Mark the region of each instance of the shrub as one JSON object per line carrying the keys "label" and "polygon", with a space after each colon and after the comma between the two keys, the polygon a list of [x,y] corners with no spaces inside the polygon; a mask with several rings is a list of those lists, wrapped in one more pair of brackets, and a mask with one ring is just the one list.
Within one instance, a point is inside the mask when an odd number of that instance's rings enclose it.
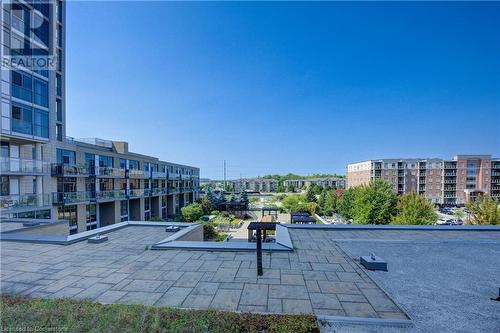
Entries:
{"label": "shrub", "polygon": [[207,223],[203,223],[203,228],[204,240],[211,240],[217,237],[217,233],[218,234],[214,224],[210,222],[205,222]]}
{"label": "shrub", "polygon": [[474,224],[491,224],[493,225],[500,224],[500,207],[498,207],[498,199],[489,197],[488,195],[480,195],[477,199],[466,204],[466,206],[470,211],[472,216],[471,223]]}
{"label": "shrub", "polygon": [[198,203],[194,203],[182,208],[181,209],[183,220],[187,222],[192,222],[196,221],[200,219],[200,217],[204,215],[202,205]]}
{"label": "shrub", "polygon": [[434,206],[424,197],[415,192],[412,192],[401,195],[398,199],[397,209],[399,214],[393,218],[392,222],[393,224],[422,225],[433,224],[438,220],[438,216],[434,209]]}

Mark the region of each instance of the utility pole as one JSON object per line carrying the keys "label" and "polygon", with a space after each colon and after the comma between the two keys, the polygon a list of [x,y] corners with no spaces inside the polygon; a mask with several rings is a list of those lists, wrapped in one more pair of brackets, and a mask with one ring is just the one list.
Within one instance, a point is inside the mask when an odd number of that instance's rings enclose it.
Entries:
{"label": "utility pole", "polygon": [[227,188],[226,179],[226,160],[224,160],[223,163],[223,177],[224,183],[223,181],[224,185],[224,190],[225,192]]}

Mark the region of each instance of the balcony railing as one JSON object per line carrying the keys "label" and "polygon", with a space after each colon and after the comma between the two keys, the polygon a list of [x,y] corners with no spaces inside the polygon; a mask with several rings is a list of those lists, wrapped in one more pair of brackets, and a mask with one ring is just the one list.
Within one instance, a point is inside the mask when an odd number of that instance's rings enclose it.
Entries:
{"label": "balcony railing", "polygon": [[445,171],[444,176],[456,176],[456,172],[446,172]]}
{"label": "balcony railing", "polygon": [[96,176],[101,177],[120,178],[125,178],[125,171],[124,169],[109,167],[99,167],[98,169],[98,173],[100,173]]}
{"label": "balcony railing", "polygon": [[128,190],[127,196],[130,198],[137,198],[144,197],[145,195],[145,189],[132,189]]}
{"label": "balcony railing", "polygon": [[493,176],[500,176],[500,172],[497,172],[495,171],[490,174]]}
{"label": "balcony railing", "polygon": [[154,196],[168,194],[168,189],[166,188],[151,188],[149,192],[151,196]]}
{"label": "balcony railing", "polygon": [[47,206],[51,205],[51,199],[49,194],[25,194],[23,195],[12,195],[0,196],[0,208],[6,211],[25,208],[34,208]]}
{"label": "balcony railing", "polygon": [[28,175],[39,174],[49,174],[49,169],[50,163],[44,161],[38,160],[23,159],[3,157],[0,160],[0,172],[3,174],[24,174]]}
{"label": "balcony railing", "polygon": [[182,176],[178,173],[169,173],[168,175],[168,179],[180,179],[181,177]]}
{"label": "balcony railing", "polygon": [[55,164],[52,164],[51,169],[51,175],[53,176],[57,176],[64,177],[66,176],[71,177],[86,176],[90,175],[90,172],[88,167],[84,165],[74,165],[59,163]]}
{"label": "balcony railing", "polygon": [[127,196],[126,190],[108,190],[104,191],[100,191],[95,193],[95,200],[97,201],[101,201],[116,200],[125,199]]}
{"label": "balcony railing", "polygon": [[151,174],[152,178],[155,179],[166,179],[167,175],[167,173],[165,172],[156,171],[152,171]]}
{"label": "balcony railing", "polygon": [[129,179],[130,178],[138,178],[142,179],[147,178],[145,179],[150,178],[150,172],[141,170],[130,169],[128,172]]}
{"label": "balcony railing", "polygon": [[52,201],[53,205],[65,205],[70,204],[85,203],[90,202],[91,198],[91,193],[89,192],[53,192],[52,195]]}

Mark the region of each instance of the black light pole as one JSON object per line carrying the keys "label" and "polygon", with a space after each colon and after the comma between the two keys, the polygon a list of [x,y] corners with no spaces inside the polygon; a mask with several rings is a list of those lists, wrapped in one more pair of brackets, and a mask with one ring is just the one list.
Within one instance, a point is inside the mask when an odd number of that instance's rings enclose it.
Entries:
{"label": "black light pole", "polygon": [[262,244],[261,229],[259,228],[257,228],[256,233],[256,242],[257,262],[257,274],[258,276],[262,276],[263,275],[262,260]]}

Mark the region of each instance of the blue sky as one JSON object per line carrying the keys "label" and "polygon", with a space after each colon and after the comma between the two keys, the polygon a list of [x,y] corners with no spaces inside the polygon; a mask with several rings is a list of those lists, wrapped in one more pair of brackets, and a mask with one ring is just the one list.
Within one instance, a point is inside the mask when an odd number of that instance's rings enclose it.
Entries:
{"label": "blue sky", "polygon": [[373,158],[408,157],[437,157],[450,158],[457,153],[489,153],[500,156],[500,3],[324,3],[220,3],[98,2],[69,2],[67,10],[67,134],[76,137],[96,137],[128,141],[131,150],[160,157],[165,160],[200,166],[202,177],[222,178],[222,160],[227,160],[229,178],[247,177],[272,173],[344,173],[347,163]]}

